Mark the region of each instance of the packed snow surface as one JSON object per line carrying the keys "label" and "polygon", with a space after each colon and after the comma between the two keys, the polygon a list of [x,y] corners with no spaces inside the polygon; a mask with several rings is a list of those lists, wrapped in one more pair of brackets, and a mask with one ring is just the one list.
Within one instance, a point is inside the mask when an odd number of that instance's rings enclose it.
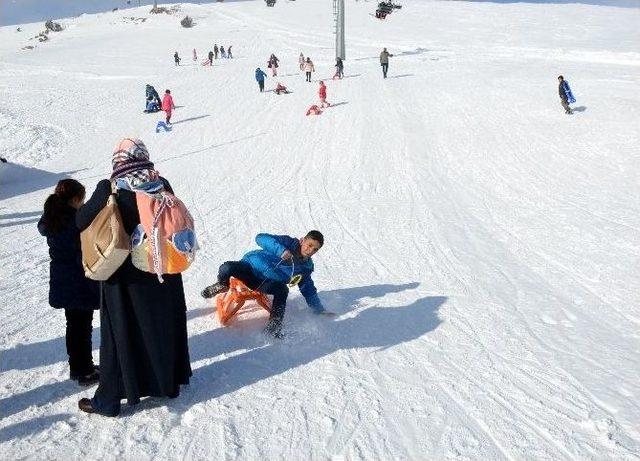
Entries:
{"label": "packed snow surface", "polygon": [[[29,40],[44,28],[42,23],[0,28],[0,154],[11,163],[0,165],[0,339],[0,450],[3,459],[503,459],[640,459],[640,8],[616,7],[613,2],[408,1],[383,22],[372,17],[376,2],[347,2],[345,79],[332,82],[334,45],[331,1],[280,1],[270,9],[262,1],[183,5],[176,15],[149,15],[147,7],[63,19],[64,32],[51,33],[46,43]],[[77,400],[94,392],[68,380],[63,313],[48,306],[48,252],[35,227],[45,199],[59,179],[73,176],[89,190],[110,173],[111,149],[127,135],[143,138],[157,167],[193,212],[202,249],[194,266],[185,274],[193,378],[177,400],[148,399],[113,419],[78,412]],[[284,341],[268,341],[261,333],[266,314],[253,308],[223,328],[199,290],[213,281],[219,264],[252,249],[256,232],[301,235],[311,228],[323,231],[327,243],[315,258],[315,281],[325,306],[339,314],[335,319],[313,316],[295,289],[289,301]],[[177,107],[172,132],[154,132],[162,114],[143,114],[145,83],[171,90]],[[267,79],[266,93],[260,94],[252,73],[274,52],[281,60],[280,77]],[[564,115],[557,92],[557,75],[565,75],[577,99],[573,116]],[[331,107],[318,116],[304,116],[309,105],[317,104],[318,79],[326,79]],[[233,45],[234,60],[216,60],[212,69],[199,64],[214,44]],[[296,61],[301,51],[315,62],[314,82],[306,84]],[[377,56],[385,46],[392,54],[388,80],[383,80]],[[195,28],[183,29],[178,22],[187,13],[195,19]],[[281,81],[293,93],[278,96],[271,91]],[[94,345],[96,361],[100,323],[95,315]],[[172,63],[176,49],[184,60],[179,68]]]}

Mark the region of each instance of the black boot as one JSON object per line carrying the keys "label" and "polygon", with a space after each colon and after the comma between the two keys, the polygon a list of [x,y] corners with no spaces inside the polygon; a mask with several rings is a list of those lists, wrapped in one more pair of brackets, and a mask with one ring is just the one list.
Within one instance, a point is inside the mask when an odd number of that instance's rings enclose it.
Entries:
{"label": "black boot", "polygon": [[268,322],[263,331],[266,334],[278,339],[281,339],[285,336],[282,332],[282,320],[277,318],[270,318]]}
{"label": "black boot", "polygon": [[77,379],[79,385],[82,386],[87,387],[95,384],[99,382],[99,379],[100,375],[98,370],[94,368],[94,371],[87,375],[81,376]]}
{"label": "black boot", "polygon": [[201,292],[201,296],[206,299],[215,297],[216,295],[227,291],[229,288],[228,286],[217,281],[216,283],[207,287]]}
{"label": "black boot", "polygon": [[120,411],[119,404],[115,407],[108,410],[101,409],[96,407],[96,400],[87,398],[83,398],[78,401],[78,406],[81,411],[92,414],[95,413],[104,416],[111,417],[115,417],[119,415]]}

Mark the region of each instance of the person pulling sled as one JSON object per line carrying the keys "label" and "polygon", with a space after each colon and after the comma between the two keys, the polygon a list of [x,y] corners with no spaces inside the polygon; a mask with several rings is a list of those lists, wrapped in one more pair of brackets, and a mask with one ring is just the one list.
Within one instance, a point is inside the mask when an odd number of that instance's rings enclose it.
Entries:
{"label": "person pulling sled", "polygon": [[572,114],[573,112],[569,105],[576,102],[568,83],[561,74],[558,78],[559,84],[559,94],[561,101],[562,106],[565,110],[565,114]]}

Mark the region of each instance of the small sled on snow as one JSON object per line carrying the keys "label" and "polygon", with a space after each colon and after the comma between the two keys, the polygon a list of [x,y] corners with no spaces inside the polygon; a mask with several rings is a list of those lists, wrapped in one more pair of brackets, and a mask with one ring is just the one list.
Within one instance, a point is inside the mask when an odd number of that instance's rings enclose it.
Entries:
{"label": "small sled on snow", "polygon": [[229,288],[226,292],[218,294],[215,299],[217,317],[222,325],[225,327],[244,305],[248,301],[254,301],[268,312],[271,312],[271,305],[269,300],[265,294],[248,288],[241,280],[231,277],[229,284]]}

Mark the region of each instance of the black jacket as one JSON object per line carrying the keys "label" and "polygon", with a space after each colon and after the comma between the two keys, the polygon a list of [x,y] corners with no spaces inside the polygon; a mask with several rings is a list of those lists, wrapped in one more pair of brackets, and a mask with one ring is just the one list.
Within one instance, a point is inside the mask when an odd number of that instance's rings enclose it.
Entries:
{"label": "black jacket", "polygon": [[75,224],[76,210],[69,206],[64,209],[64,223],[61,230],[54,234],[48,231],[42,217],[38,224],[38,229],[41,234],[46,237],[51,260],[50,265],[50,277],[49,304],[55,308],[86,309],[90,310],[99,308],[99,283],[86,278],[82,266],[82,258],[80,240],[80,232]]}
{"label": "black jacket", "polygon": [[[186,308],[182,278],[181,274],[163,275],[164,283],[160,283],[155,274],[138,270],[128,257],[124,264],[107,280],[102,283],[100,374],[100,383],[94,397],[107,405],[119,405],[120,399],[127,398],[130,404],[136,404],[143,396],[174,397],[179,394],[179,384],[188,384],[191,373],[188,350]],[[79,228],[85,229],[104,206],[111,191],[110,180],[101,180],[88,202],[77,212],[76,221]],[[135,194],[129,191],[118,191],[117,201],[126,232],[130,234],[140,221]],[[166,190],[170,190],[169,184],[164,180]]]}
{"label": "black jacket", "polygon": [[559,82],[559,88],[558,86],[559,95],[561,99],[568,99],[563,85],[564,83],[564,81],[560,81],[562,82]]}

